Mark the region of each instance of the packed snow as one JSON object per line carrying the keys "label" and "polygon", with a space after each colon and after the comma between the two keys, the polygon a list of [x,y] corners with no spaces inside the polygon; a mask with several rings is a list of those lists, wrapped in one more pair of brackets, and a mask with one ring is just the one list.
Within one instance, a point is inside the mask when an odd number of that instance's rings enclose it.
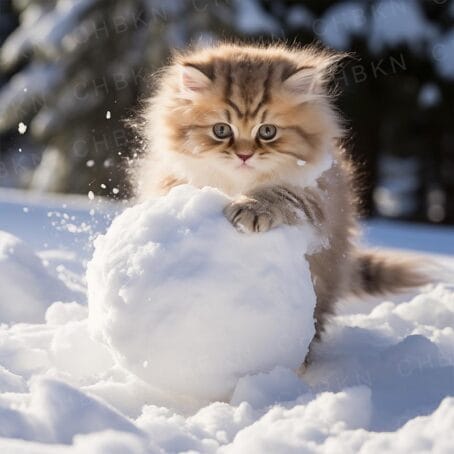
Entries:
{"label": "packed snow", "polygon": [[187,400],[198,399],[205,404],[211,401],[228,399],[239,378],[250,373],[267,372],[278,365],[296,369],[303,362],[315,331],[313,317],[315,298],[308,265],[304,255],[309,250],[312,233],[310,227],[300,228],[291,227],[276,229],[261,235],[244,235],[236,231],[221,212],[230,200],[213,188],[196,189],[189,186],[181,186],[172,190],[167,196],[129,208],[114,220],[107,233],[96,240],[94,254],[87,271],[89,322],[92,333],[107,344],[120,364],[147,382],[172,395],[183,395]]}
{"label": "packed snow", "polygon": [[[279,345],[266,344],[282,327],[263,324],[267,315],[305,319],[313,297],[310,283],[294,282],[296,269],[300,269],[302,282],[307,278],[306,261],[292,246],[299,240],[302,253],[309,246],[307,234],[283,228],[257,237],[240,235],[222,218],[221,209],[228,199],[213,190],[198,191],[181,188],[167,198],[124,210],[119,205],[101,205],[97,199],[26,198],[22,193],[0,193],[1,226],[0,251],[0,453],[242,453],[423,452],[452,453],[454,449],[454,279],[396,297],[343,300],[323,342],[314,349],[314,361],[299,376],[293,371],[308,345],[305,330],[292,331],[296,319],[288,322],[285,341],[302,340],[301,350],[278,359]],[[374,222],[366,230],[366,242],[391,247],[423,248],[444,255],[443,262],[454,269],[452,245],[453,230]],[[246,295],[254,293],[237,311],[229,311],[226,295]],[[291,307],[298,287],[303,286],[305,308]],[[160,291],[176,291],[181,298],[166,300],[159,308]],[[176,321],[156,326],[154,318],[159,310]],[[203,374],[196,383],[187,366],[199,362]],[[226,278],[203,292],[197,292],[221,271]],[[223,367],[218,383],[213,382],[214,367]],[[221,361],[230,348],[236,363]],[[290,299],[279,302],[282,307],[273,305],[273,294]],[[230,342],[224,330],[232,321]],[[254,277],[258,271],[267,277],[259,282]],[[94,255],[91,241],[99,233],[105,234],[95,241]],[[255,323],[248,309],[258,309]],[[193,334],[184,340],[178,330]],[[84,276],[89,259],[88,286]],[[109,219],[122,210],[110,227]],[[277,280],[282,279],[289,284],[285,289]],[[226,294],[212,299],[216,290]],[[267,327],[269,339],[259,328]],[[133,327],[120,326],[123,319]],[[235,357],[240,348],[246,355]],[[208,362],[197,354],[208,354]],[[260,297],[264,306],[255,307]],[[161,370],[150,372],[157,363]],[[432,261],[441,257],[432,253]],[[145,292],[153,292],[148,301]]]}

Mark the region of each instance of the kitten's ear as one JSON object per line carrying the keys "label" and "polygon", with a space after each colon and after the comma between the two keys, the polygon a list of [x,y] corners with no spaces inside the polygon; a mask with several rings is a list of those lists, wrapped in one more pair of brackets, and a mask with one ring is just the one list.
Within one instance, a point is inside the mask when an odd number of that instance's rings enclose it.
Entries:
{"label": "kitten's ear", "polygon": [[327,84],[334,78],[339,62],[346,58],[348,54],[342,53],[330,54],[332,55],[316,54],[310,56],[312,61],[307,65],[299,67],[286,77],[283,84],[292,94],[298,102],[304,102],[314,100],[325,97],[328,93]]}
{"label": "kitten's ear", "polygon": [[194,96],[194,94],[198,93],[208,88],[212,82],[210,78],[203,72],[199,69],[194,66],[190,65],[180,65],[179,69],[180,71],[180,90],[182,95],[186,98],[190,98]]}
{"label": "kitten's ear", "polygon": [[324,72],[322,69],[315,66],[305,66],[299,68],[284,80],[283,84],[285,88],[294,94],[297,100],[308,100],[314,97],[318,97],[323,94],[324,86]]}

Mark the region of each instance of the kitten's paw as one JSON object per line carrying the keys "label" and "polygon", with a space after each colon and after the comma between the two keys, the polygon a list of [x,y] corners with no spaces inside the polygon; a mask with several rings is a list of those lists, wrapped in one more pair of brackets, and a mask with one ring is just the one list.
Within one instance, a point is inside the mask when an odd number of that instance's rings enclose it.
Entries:
{"label": "kitten's paw", "polygon": [[269,230],[278,224],[276,217],[270,209],[256,201],[252,199],[244,199],[246,200],[235,201],[231,203],[223,210],[226,217],[235,228],[241,232],[247,233],[260,232],[264,232]]}

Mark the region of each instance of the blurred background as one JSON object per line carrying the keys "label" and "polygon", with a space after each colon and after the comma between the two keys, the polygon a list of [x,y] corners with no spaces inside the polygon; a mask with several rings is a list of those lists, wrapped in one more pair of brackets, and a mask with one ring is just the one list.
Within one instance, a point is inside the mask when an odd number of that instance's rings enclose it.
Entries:
{"label": "blurred background", "polygon": [[277,39],[303,44],[318,42],[335,49],[355,53],[338,72],[336,83],[342,91],[337,103],[347,120],[350,131],[348,146],[360,170],[365,215],[434,223],[454,224],[454,0],[223,0],[0,0],[0,186],[20,188],[43,192],[88,193],[123,199],[131,195],[126,176],[127,165],[141,147],[139,141],[125,126],[123,120],[131,118],[149,91],[150,75],[168,61],[170,49],[185,47],[188,43],[232,37],[266,42]]}

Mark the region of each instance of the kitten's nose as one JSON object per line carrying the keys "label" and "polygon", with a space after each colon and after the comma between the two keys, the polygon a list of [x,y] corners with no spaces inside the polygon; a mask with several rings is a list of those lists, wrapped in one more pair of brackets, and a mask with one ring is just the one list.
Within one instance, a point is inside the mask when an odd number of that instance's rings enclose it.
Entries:
{"label": "kitten's nose", "polygon": [[239,158],[244,162],[245,162],[253,156],[253,153],[250,154],[236,153]]}

